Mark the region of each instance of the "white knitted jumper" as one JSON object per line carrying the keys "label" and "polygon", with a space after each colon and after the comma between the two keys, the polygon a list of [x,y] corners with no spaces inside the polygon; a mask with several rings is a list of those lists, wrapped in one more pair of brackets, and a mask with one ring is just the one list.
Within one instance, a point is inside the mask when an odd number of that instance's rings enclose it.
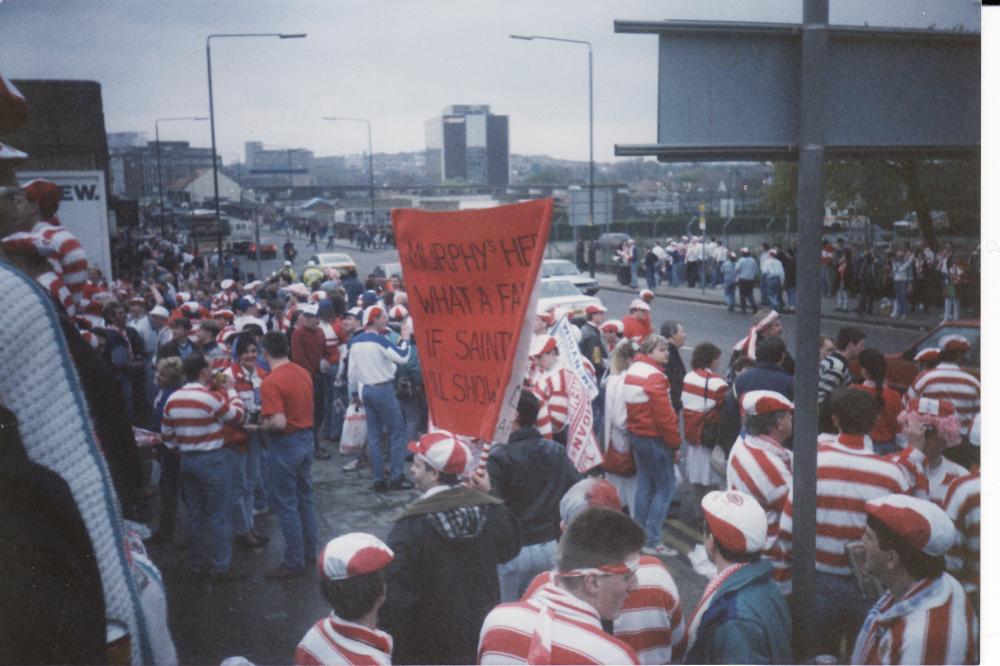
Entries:
{"label": "white knitted jumper", "polygon": [[139,593],[130,574],[125,548],[122,516],[109,471],[96,441],[81,384],[69,355],[56,312],[46,293],[28,276],[0,260],[0,310],[3,320],[0,330],[0,401],[17,417],[20,434],[29,458],[56,473],[68,484],[89,534],[100,572],[107,616],[126,622],[130,629],[133,665],[152,663],[154,659],[149,637],[147,619],[142,610]]}

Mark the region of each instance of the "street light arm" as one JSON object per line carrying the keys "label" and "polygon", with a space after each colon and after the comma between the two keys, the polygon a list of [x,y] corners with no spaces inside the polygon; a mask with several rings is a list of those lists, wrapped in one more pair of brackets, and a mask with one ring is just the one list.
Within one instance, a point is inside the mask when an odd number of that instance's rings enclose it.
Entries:
{"label": "street light arm", "polygon": [[528,41],[535,40],[543,40],[581,44],[586,45],[588,49],[592,48],[591,41],[565,38],[535,35],[521,35],[511,34],[509,38]]}
{"label": "street light arm", "polygon": [[281,39],[290,39],[305,38],[308,33],[216,33],[207,36],[206,41],[207,42],[214,38],[236,38],[259,37],[275,37]]}

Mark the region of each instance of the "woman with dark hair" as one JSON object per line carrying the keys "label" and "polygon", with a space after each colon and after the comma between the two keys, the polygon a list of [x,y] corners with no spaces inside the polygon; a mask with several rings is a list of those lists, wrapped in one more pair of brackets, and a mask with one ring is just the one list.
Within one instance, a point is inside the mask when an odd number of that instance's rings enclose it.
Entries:
{"label": "woman with dark hair", "polygon": [[899,393],[892,389],[884,386],[887,365],[884,355],[876,349],[864,349],[858,358],[864,380],[863,384],[852,387],[867,392],[875,398],[879,408],[879,414],[870,434],[875,452],[880,455],[884,455],[896,452],[899,448],[896,443],[896,436],[902,430],[897,418],[903,410],[902,399]]}
{"label": "woman with dark hair", "polygon": [[711,453],[719,438],[720,413],[729,386],[718,372],[721,359],[721,349],[710,343],[701,343],[694,349],[691,359],[692,370],[684,376],[682,397],[684,437],[687,444],[686,459],[687,477],[693,487],[698,503],[710,488],[723,486],[723,479],[711,467]]}

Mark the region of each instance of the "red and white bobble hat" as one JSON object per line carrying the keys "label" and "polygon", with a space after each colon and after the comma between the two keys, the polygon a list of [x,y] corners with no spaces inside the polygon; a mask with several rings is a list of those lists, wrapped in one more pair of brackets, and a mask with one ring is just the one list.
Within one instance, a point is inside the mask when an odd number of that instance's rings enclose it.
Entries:
{"label": "red and white bobble hat", "polygon": [[409,313],[406,307],[402,305],[394,305],[389,310],[388,315],[391,321],[401,321],[405,320]]}
{"label": "red and white bobble hat", "polygon": [[652,301],[655,297],[654,292],[647,288],[648,289],[642,289],[639,293],[639,297],[644,300],[648,302]]}
{"label": "red and white bobble hat", "polygon": [[754,498],[742,492],[732,491],[714,491],[706,494],[701,503],[706,522],[713,537],[726,549],[735,553],[753,554],[760,551],[764,546],[767,534],[767,520],[764,510]]}
{"label": "red and white bobble hat", "polygon": [[373,305],[365,309],[363,315],[363,325],[367,327],[373,324],[376,318],[386,313],[385,309],[379,305]]}
{"label": "red and white bobble hat", "polygon": [[394,553],[385,543],[371,534],[356,532],[337,537],[326,544],[319,559],[320,573],[329,580],[338,581],[373,573],[383,569],[394,559]]}
{"label": "red and white bobble hat", "polygon": [[603,313],[607,313],[607,309],[601,305],[597,304],[592,304],[585,307],[585,314],[590,315]]}
{"label": "red and white bobble hat", "polygon": [[953,334],[942,337],[939,343],[941,351],[968,351],[971,347],[968,339],[961,335]]}
{"label": "red and white bobble hat", "polygon": [[639,310],[650,311],[650,307],[648,303],[644,300],[640,298],[632,300],[629,307],[630,310]]}
{"label": "red and white bobble hat", "polygon": [[228,321],[232,321],[235,315],[234,315],[233,311],[227,308],[221,308],[210,311],[210,317],[214,319],[224,319]]}
{"label": "red and white bobble hat", "polygon": [[761,390],[746,392],[741,400],[741,408],[746,415],[760,415],[780,411],[790,411],[794,410],[794,404],[783,395],[775,391]]}
{"label": "red and white bobble hat", "polygon": [[920,363],[933,363],[938,361],[940,356],[940,351],[938,348],[928,347],[915,354],[914,361]]}
{"label": "red and white bobble hat", "polygon": [[175,293],[175,300],[178,305],[181,305],[191,299],[191,294],[188,292],[182,292],[184,291]]}
{"label": "red and white bobble hat", "polygon": [[953,546],[956,533],[953,522],[939,506],[930,501],[900,494],[893,494],[866,502],[865,507],[867,513],[881,522],[893,532],[915,548],[930,556],[942,556]]}
{"label": "red and white bobble hat", "polygon": [[220,286],[223,291],[228,291],[232,289],[236,286],[236,282],[232,279],[228,279],[221,280]]}
{"label": "red and white bobble hat", "polygon": [[615,319],[606,321],[600,327],[603,332],[616,332],[620,336],[624,335],[624,323],[620,320]]}
{"label": "red and white bobble hat", "polygon": [[542,334],[533,337],[529,352],[529,357],[536,357],[548,352],[557,349],[557,343],[556,338],[550,335]]}
{"label": "red and white bobble hat", "polygon": [[439,431],[423,435],[416,441],[409,442],[408,449],[428,465],[442,473],[460,475],[466,470],[471,458],[471,453],[468,447],[452,434],[446,431]]}
{"label": "red and white bobble hat", "polygon": [[194,301],[187,301],[182,304],[180,309],[185,315],[190,317],[193,316],[200,315],[201,308],[200,304]]}

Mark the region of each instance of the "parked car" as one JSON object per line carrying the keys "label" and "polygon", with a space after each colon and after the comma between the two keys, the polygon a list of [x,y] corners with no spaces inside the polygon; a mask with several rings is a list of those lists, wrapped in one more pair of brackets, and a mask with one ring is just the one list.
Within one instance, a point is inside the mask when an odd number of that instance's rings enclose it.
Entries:
{"label": "parked car", "polygon": [[403,274],[400,262],[389,262],[376,265],[366,278],[372,280],[377,287],[381,288],[388,279],[396,277],[401,286]]}
{"label": "parked car", "polygon": [[309,258],[309,261],[314,261],[322,269],[329,268],[333,268],[339,271],[344,271],[350,267],[357,270],[357,266],[354,260],[346,253],[320,253]]}
{"label": "parked car", "polygon": [[[897,390],[905,393],[919,372],[919,368],[912,358],[922,349],[938,347],[943,336],[956,334],[961,335],[970,341],[970,349],[961,368],[980,379],[980,353],[981,349],[980,320],[958,320],[943,323],[921,337],[908,347],[900,352],[886,354],[887,367],[886,384]],[[852,372],[857,378],[862,375],[855,361],[852,365]]]}
{"label": "parked car", "polygon": [[[262,259],[269,258],[276,258],[278,255],[278,245],[268,240],[262,239],[260,246],[260,255]],[[255,258],[257,251],[255,243],[250,243],[248,247],[247,246],[246,256],[250,258]]]}
{"label": "parked car", "polygon": [[538,311],[550,311],[557,307],[563,307],[568,309],[572,312],[571,319],[584,316],[586,306],[591,305],[602,305],[600,299],[585,295],[571,282],[561,278],[543,278],[540,282],[538,305]]}
{"label": "parked car", "polygon": [[541,269],[543,278],[558,278],[569,282],[575,285],[579,290],[588,295],[593,295],[597,293],[599,289],[598,282],[593,278],[581,273],[575,264],[567,260],[559,259],[547,259],[543,261]]}

